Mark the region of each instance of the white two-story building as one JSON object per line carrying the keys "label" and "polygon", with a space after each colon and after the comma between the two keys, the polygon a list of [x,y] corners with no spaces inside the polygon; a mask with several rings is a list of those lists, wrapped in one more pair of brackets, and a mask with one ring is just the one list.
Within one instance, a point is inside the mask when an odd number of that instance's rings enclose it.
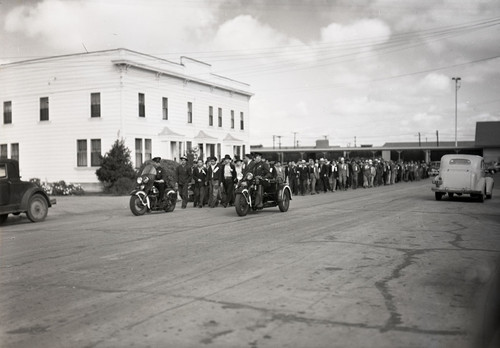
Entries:
{"label": "white two-story building", "polygon": [[104,155],[117,139],[122,139],[131,152],[132,161],[136,167],[155,156],[175,160],[192,149],[203,159],[212,156],[222,157],[226,154],[242,157],[249,149],[249,101],[252,95],[249,85],[211,73],[211,65],[182,56],[180,64],[125,49],[110,50],[44,58],[0,65],[0,101],[2,109],[2,121],[0,127],[0,156],[19,160],[23,179],[36,178],[49,182],[62,180],[81,184],[88,189],[100,187],[95,172],[99,165],[99,155]]}

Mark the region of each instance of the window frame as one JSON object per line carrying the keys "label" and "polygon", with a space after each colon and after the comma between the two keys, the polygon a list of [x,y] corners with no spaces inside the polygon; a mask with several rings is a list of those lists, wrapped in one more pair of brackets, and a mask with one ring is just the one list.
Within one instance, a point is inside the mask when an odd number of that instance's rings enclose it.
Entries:
{"label": "window frame", "polygon": [[90,94],[90,106],[91,108],[90,113],[90,117],[93,118],[100,118],[101,116],[101,95],[99,92],[95,92]]}
{"label": "window frame", "polygon": [[[77,139],[77,167],[86,167],[88,166],[88,162],[87,153],[88,155],[87,139]],[[80,145],[84,144],[84,146]]]}
{"label": "window frame", "polygon": [[168,97],[162,97],[162,119],[164,120],[168,120]]}
{"label": "window frame", "polygon": [[223,125],[223,121],[222,108],[219,107],[218,110],[218,127],[222,127]]}
{"label": "window frame", "polygon": [[146,117],[145,108],[145,94],[143,93],[138,93],[138,117],[144,118]]}
{"label": "window frame", "polygon": [[[98,167],[101,165],[102,145],[101,139],[90,139],[90,152],[91,156],[90,165],[92,167]],[[98,147],[94,146],[98,144]]]}
{"label": "window frame", "polygon": [[12,124],[12,101],[4,101],[3,104],[3,123],[6,124]]}
{"label": "window frame", "polygon": [[40,116],[39,120],[45,122],[43,121],[48,121],[50,120],[49,109],[49,97],[40,97],[40,104],[39,106]]}
{"label": "window frame", "polygon": [[208,126],[213,126],[213,106],[209,106],[209,111]]}
{"label": "window frame", "polygon": [[193,103],[188,101],[187,104],[187,122],[188,124],[192,124],[193,122]]}

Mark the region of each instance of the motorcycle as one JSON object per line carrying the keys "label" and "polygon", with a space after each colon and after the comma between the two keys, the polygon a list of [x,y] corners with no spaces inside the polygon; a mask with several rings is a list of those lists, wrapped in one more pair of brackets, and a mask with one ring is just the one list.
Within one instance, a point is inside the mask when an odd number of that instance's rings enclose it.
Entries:
{"label": "motorcycle", "polygon": [[[251,209],[254,211],[269,207],[274,207],[278,206],[280,211],[284,212],[288,211],[290,202],[292,195],[289,185],[283,182],[282,178],[272,179],[264,179],[260,177],[256,177],[251,173],[247,173],[245,177],[238,182],[235,192],[235,201],[234,203],[236,211],[239,216],[246,216]],[[262,198],[263,207],[258,208],[256,204],[256,197],[258,186],[262,180],[268,181],[264,187]]]}
{"label": "motorcycle", "polygon": [[177,201],[177,191],[173,188],[165,188],[164,197],[160,197],[160,193],[158,187],[154,184],[164,184],[164,179],[156,180],[156,171],[153,165],[146,165],[136,180],[137,185],[130,193],[131,197],[129,203],[131,212],[137,216],[143,215],[147,212],[156,211],[161,211],[170,212],[174,211]]}

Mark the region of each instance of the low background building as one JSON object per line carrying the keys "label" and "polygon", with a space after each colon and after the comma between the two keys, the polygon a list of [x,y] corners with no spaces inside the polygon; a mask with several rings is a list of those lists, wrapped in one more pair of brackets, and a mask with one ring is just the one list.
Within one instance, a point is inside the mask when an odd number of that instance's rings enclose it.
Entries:
{"label": "low background building", "polygon": [[110,50],[45,58],[0,65],[0,99],[3,117],[0,129],[0,156],[18,159],[24,180],[36,177],[49,182],[62,180],[81,184],[87,191],[100,188],[95,172],[99,165],[99,155],[105,155],[117,138],[123,140],[132,153],[132,161],[136,167],[155,156],[175,160],[189,151],[194,151],[200,157],[234,155],[242,157],[249,147],[249,101],[252,96],[249,85],[211,73],[211,65],[186,57],[181,57],[181,64],[125,49]]}

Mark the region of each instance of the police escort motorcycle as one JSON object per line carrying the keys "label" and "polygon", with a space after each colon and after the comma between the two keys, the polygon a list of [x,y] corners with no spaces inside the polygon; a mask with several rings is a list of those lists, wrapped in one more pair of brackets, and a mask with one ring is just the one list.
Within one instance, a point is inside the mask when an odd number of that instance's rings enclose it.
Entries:
{"label": "police escort motorcycle", "polygon": [[[154,158],[152,163],[148,164],[145,166],[136,180],[136,188],[130,192],[130,209],[133,214],[137,216],[143,215],[152,211],[161,211],[170,212],[174,211],[177,201],[177,191],[172,187],[165,187],[166,183],[161,174],[162,168],[154,162],[159,163],[159,158]],[[163,191],[163,197],[160,197],[160,191]]]}
{"label": "police escort motorcycle", "polygon": [[[289,205],[292,198],[291,190],[288,184],[284,183],[281,177],[269,179],[265,179],[259,176],[254,176],[254,173],[249,172],[237,184],[235,192],[235,199],[234,203],[236,211],[239,216],[246,216],[250,210],[255,211],[265,208],[278,206],[280,211],[284,212],[288,211]],[[262,195],[262,205],[258,207],[256,198],[259,185],[261,185]]]}

